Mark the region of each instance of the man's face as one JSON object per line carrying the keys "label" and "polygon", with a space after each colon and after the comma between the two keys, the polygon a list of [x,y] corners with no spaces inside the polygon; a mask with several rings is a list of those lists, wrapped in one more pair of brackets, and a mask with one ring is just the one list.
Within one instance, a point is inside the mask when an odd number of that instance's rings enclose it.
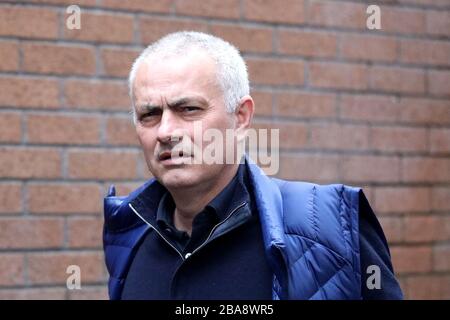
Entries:
{"label": "man's face", "polygon": [[[201,133],[211,128],[219,129],[225,138],[225,129],[235,127],[235,119],[233,114],[227,113],[224,103],[223,93],[217,82],[215,62],[203,52],[194,50],[181,55],[160,59],[156,57],[150,58],[145,61],[139,66],[133,86],[137,120],[136,129],[138,137],[143,149],[148,168],[157,179],[169,189],[176,189],[189,187],[218,179],[227,164],[217,164],[193,163],[193,156],[197,156],[209,143],[199,143],[198,135],[194,140],[194,123],[201,124]],[[174,157],[174,147],[180,148],[181,144],[186,147],[180,157]],[[185,150],[190,148],[191,152]]]}

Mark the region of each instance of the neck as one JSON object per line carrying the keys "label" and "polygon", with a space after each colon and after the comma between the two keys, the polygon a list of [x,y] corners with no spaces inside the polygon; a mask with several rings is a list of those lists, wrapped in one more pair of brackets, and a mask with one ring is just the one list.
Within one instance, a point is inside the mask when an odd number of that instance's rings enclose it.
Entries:
{"label": "neck", "polygon": [[192,222],[196,215],[227,186],[236,174],[238,169],[238,165],[232,165],[228,166],[225,166],[218,176],[219,178],[213,181],[186,188],[175,190],[169,190],[171,194],[176,206],[174,214],[174,225],[179,230],[186,231],[190,236],[192,231]]}

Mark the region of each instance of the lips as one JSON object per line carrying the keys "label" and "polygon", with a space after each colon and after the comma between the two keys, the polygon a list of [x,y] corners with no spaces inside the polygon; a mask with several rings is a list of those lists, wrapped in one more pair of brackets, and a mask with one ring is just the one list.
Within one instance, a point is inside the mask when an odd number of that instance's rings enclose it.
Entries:
{"label": "lips", "polygon": [[189,154],[185,154],[183,151],[179,151],[177,156],[173,151],[164,151],[159,154],[158,159],[159,161],[163,161],[168,160],[174,158],[179,158],[190,157],[190,155]]}
{"label": "lips", "polygon": [[169,159],[171,159],[172,155],[170,151],[164,151],[159,154],[158,159],[159,161],[163,161]]}

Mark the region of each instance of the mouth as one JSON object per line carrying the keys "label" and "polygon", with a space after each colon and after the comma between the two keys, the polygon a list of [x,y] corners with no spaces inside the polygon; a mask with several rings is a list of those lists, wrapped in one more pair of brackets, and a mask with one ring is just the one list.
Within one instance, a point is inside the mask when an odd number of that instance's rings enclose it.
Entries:
{"label": "mouth", "polygon": [[167,160],[172,158],[172,156],[171,152],[167,151],[163,151],[165,152],[160,153],[158,157],[158,160],[161,161]]}
{"label": "mouth", "polygon": [[192,157],[192,156],[182,151],[179,151],[177,155],[174,151],[164,151],[159,154],[158,159],[161,163],[166,164],[183,164],[182,159]]}

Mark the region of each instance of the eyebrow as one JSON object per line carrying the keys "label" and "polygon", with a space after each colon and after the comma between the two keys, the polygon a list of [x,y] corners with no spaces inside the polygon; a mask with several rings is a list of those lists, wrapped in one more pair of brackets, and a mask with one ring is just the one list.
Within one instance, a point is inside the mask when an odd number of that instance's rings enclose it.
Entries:
{"label": "eyebrow", "polygon": [[[172,109],[175,108],[185,105],[194,103],[199,104],[206,106],[208,105],[208,104],[207,100],[202,97],[192,96],[194,97],[184,97],[180,98],[168,103],[168,107]],[[162,109],[162,105],[143,104],[145,105],[141,105],[137,106],[137,111],[140,112],[153,111],[156,109]]]}
{"label": "eyebrow", "polygon": [[174,108],[179,107],[183,105],[194,103],[199,103],[203,105],[207,105],[208,104],[207,102],[204,98],[194,96],[196,97],[183,97],[176,100],[168,103],[169,108]]}
{"label": "eyebrow", "polygon": [[136,107],[136,111],[139,113],[149,112],[151,111],[155,111],[157,109],[161,109],[161,106],[148,104],[144,104],[146,105],[141,105]]}

